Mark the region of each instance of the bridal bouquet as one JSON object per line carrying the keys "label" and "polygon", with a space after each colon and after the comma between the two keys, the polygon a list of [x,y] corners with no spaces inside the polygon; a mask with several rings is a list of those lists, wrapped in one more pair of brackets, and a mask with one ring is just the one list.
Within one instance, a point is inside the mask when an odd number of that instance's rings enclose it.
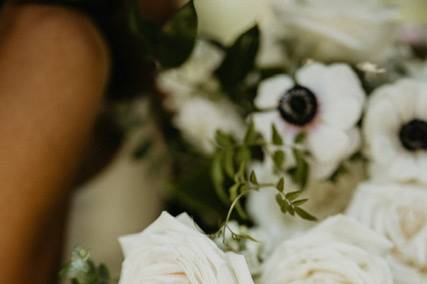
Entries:
{"label": "bridal bouquet", "polygon": [[[166,145],[164,152],[170,171],[167,208],[175,217],[165,212],[143,232],[120,239],[125,258],[119,283],[264,284],[306,283],[397,284],[427,284],[427,6],[424,0],[194,0],[184,4],[164,26],[156,26],[136,13],[130,15],[133,30],[145,44],[146,50],[158,68],[156,79],[158,91],[148,97],[151,114]],[[110,283],[106,267],[94,265],[86,251],[78,249],[62,274],[77,283]],[[137,158],[160,159],[150,154],[150,140],[144,140],[136,151]]]}

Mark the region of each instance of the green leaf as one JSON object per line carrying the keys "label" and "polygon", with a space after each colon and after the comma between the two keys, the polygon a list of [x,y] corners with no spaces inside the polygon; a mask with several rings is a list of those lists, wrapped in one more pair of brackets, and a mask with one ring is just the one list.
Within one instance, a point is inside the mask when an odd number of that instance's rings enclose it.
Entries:
{"label": "green leaf", "polygon": [[[233,201],[237,198],[240,193],[243,192],[248,191],[247,187],[244,185],[237,183],[230,188],[230,199]],[[240,202],[237,202],[235,207],[238,214],[242,219],[248,219],[248,217],[244,211],[242,207]]]}
{"label": "green leaf", "polygon": [[305,141],[306,135],[304,132],[301,132],[295,137],[294,142],[296,145],[302,144]]}
{"label": "green leaf", "polygon": [[224,152],[223,166],[224,166],[225,171],[230,178],[234,177],[235,172],[234,159],[234,152],[232,148],[227,148]]}
{"label": "green leaf", "polygon": [[290,171],[291,174],[294,182],[299,185],[300,189],[304,189],[306,186],[308,181],[309,175],[309,165],[306,160],[304,155],[303,152],[297,149],[293,149],[293,153],[296,163],[296,167]]}
{"label": "green leaf", "polygon": [[237,159],[238,164],[243,164],[241,163],[249,164],[251,161],[251,153],[248,147],[244,146],[238,148],[236,156],[236,161]]}
{"label": "green leaf", "polygon": [[302,218],[309,221],[317,221],[317,218],[310,214],[306,211],[303,209],[299,207],[296,207],[295,210],[296,214]]}
{"label": "green leaf", "polygon": [[239,169],[236,174],[235,173],[234,179],[236,183],[243,182],[246,180],[246,163],[241,163],[239,167]]}
{"label": "green leaf", "polygon": [[289,214],[293,216],[295,216],[295,210],[293,206],[289,206],[288,209]]}
{"label": "green leaf", "polygon": [[216,154],[212,162],[211,171],[211,176],[214,186],[215,189],[218,196],[223,202],[227,204],[229,201],[228,197],[224,190],[224,181],[225,179],[222,166],[222,156],[219,152],[218,154]]}
{"label": "green leaf", "polygon": [[245,134],[244,141],[245,144],[249,144],[256,143],[257,137],[258,137],[257,133],[255,129],[255,125],[253,121],[250,122]]}
{"label": "green leaf", "polygon": [[285,155],[284,151],[280,150],[278,150],[273,153],[273,160],[275,167],[279,170],[281,170],[283,167],[285,160]]}
{"label": "green leaf", "polygon": [[233,143],[233,141],[231,137],[227,134],[219,130],[217,130],[215,136],[215,140],[218,145],[222,147],[228,147],[232,145]]}
{"label": "green leaf", "polygon": [[221,65],[215,72],[222,85],[228,88],[233,88],[244,80],[249,73],[254,69],[256,56],[259,48],[260,38],[260,32],[258,26],[255,26],[242,34],[226,51],[226,55]]}
{"label": "green leaf", "polygon": [[177,12],[163,27],[158,48],[158,58],[161,65],[167,68],[174,68],[179,66],[185,62],[189,57],[191,55],[194,48],[197,35],[197,31],[198,21],[196,12],[193,1],[189,1],[189,2],[177,11]]}
{"label": "green leaf", "polygon": [[307,199],[299,199],[301,200],[297,200],[293,202],[292,201],[293,206],[300,206],[304,204],[309,200]]}
{"label": "green leaf", "polygon": [[250,176],[250,182],[255,185],[258,185],[258,181],[256,175],[254,171],[251,171]]}
{"label": "green leaf", "polygon": [[162,26],[160,26],[146,19],[141,15],[138,1],[133,1],[136,7],[133,8],[130,19],[130,26],[143,40],[147,49],[159,62],[162,67],[167,68],[175,68],[183,64],[189,57],[192,53],[196,41],[198,21],[196,11],[192,0],[190,1],[176,12],[173,17]]}
{"label": "green leaf", "polygon": [[281,194],[276,194],[276,201],[281,210],[283,214],[287,214],[290,207],[289,203],[285,200],[282,198]]}
{"label": "green leaf", "polygon": [[272,141],[273,145],[277,145],[278,146],[283,145],[283,140],[276,127],[274,123],[273,122],[271,126],[272,130]]}
{"label": "green leaf", "polygon": [[64,266],[60,272],[60,277],[65,280],[69,280],[71,283],[82,284],[106,284],[110,283],[110,275],[106,266],[102,264],[97,267],[90,258],[89,254],[85,249],[78,248],[73,251],[71,259],[69,263]]}
{"label": "green leaf", "polygon": [[290,192],[285,195],[285,196],[289,201],[293,201],[299,197],[302,193],[302,191],[293,191],[295,192]]}
{"label": "green leaf", "polygon": [[285,181],[283,177],[281,178],[280,179],[277,184],[276,187],[279,192],[284,192],[285,186]]}

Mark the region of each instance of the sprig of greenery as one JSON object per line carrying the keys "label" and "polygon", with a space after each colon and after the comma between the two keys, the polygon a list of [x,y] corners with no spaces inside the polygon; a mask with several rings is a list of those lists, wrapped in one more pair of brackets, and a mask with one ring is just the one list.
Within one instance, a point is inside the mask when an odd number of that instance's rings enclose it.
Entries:
{"label": "sprig of greenery", "polygon": [[110,274],[107,267],[103,264],[97,265],[91,260],[90,255],[88,251],[80,248],[76,248],[73,252],[70,261],[61,269],[60,273],[60,277],[65,280],[67,280],[72,284],[110,284],[111,282]]}
{"label": "sprig of greenery", "polygon": [[[301,190],[285,193],[285,181],[283,177],[276,182],[260,183],[256,174],[253,170],[249,173],[248,165],[256,159],[255,154],[256,150],[260,149],[272,155],[276,170],[282,172],[286,171],[284,166],[285,160],[285,153],[281,149],[285,143],[274,125],[272,125],[272,133],[271,142],[267,142],[255,129],[253,122],[251,122],[242,141],[238,142],[234,137],[218,130],[215,141],[217,147],[212,164],[212,177],[217,193],[225,203],[230,204],[228,212],[224,222],[216,233],[212,234],[212,238],[217,238],[222,237],[224,243],[226,232],[230,232],[233,240],[252,239],[250,236],[237,234],[230,229],[228,225],[235,211],[241,219],[247,219],[246,213],[241,204],[242,200],[252,191],[257,191],[267,188],[274,188],[277,190],[276,201],[281,210],[285,214],[296,215],[306,220],[315,221],[316,218],[300,207],[309,200],[299,198],[308,179],[308,164],[305,159],[303,150],[299,146],[302,142],[304,138],[303,134],[299,135],[295,138],[295,147],[292,148],[296,162],[296,166],[290,170],[295,170],[294,178],[298,178]],[[272,146],[279,148],[273,152],[269,151]]]}

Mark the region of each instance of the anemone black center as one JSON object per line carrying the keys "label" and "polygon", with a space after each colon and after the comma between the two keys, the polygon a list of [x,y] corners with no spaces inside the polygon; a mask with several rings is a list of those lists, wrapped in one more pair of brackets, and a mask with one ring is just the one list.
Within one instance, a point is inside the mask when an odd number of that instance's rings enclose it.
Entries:
{"label": "anemone black center", "polygon": [[410,151],[427,150],[427,121],[415,119],[407,123],[402,126],[400,130],[399,135],[400,140],[403,147]]}
{"label": "anemone black center", "polygon": [[299,126],[303,126],[309,123],[313,120],[316,115],[318,107],[318,103],[316,97],[312,91],[304,87],[300,86],[296,86],[286,92],[280,99],[278,109],[283,119],[289,123]]}

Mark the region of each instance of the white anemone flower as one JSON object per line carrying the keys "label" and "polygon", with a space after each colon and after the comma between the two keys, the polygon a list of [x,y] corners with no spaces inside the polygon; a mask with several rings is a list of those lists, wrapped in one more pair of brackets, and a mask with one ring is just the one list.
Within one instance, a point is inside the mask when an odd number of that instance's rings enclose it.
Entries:
{"label": "white anemone flower", "polygon": [[365,100],[365,95],[360,82],[356,75],[348,65],[342,64],[335,64],[328,66],[316,63],[312,63],[305,66],[296,72],[295,81],[288,75],[277,75],[261,83],[255,101],[256,107],[262,111],[253,114],[253,119],[256,127],[266,139],[270,139],[272,130],[271,124],[275,125],[285,142],[284,150],[289,150],[289,146],[297,135],[302,132],[306,134],[305,147],[310,153],[311,172],[314,179],[321,180],[330,177],[343,161],[348,158],[358,150],[360,143],[360,135],[356,125],[360,118]]}
{"label": "white anemone flower", "polygon": [[370,98],[364,123],[364,132],[367,144],[367,154],[371,161],[371,167],[370,171],[373,178],[380,180],[385,180],[401,182],[416,182],[427,183],[427,84],[416,80],[403,79],[392,84],[383,86],[375,91]]}

